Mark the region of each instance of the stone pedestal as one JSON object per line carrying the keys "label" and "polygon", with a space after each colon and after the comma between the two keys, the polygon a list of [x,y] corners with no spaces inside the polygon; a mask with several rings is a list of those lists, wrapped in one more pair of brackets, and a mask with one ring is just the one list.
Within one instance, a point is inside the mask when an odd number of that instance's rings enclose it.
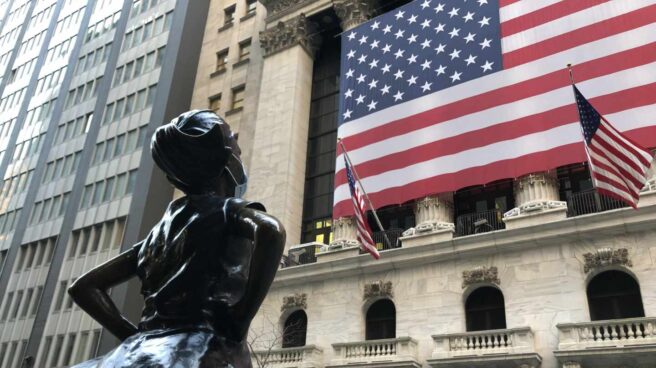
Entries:
{"label": "stone pedestal", "polygon": [[358,256],[360,253],[360,246],[352,247],[329,249],[327,248],[316,254],[317,259],[317,263],[320,263],[332,261],[345,258]]}
{"label": "stone pedestal", "polygon": [[514,190],[516,207],[504,214],[503,219],[508,229],[530,226],[542,223],[556,221],[566,218],[567,208],[567,203],[559,200],[558,182],[554,172],[541,172],[523,176],[516,180],[514,184]]}
{"label": "stone pedestal", "polygon": [[251,178],[247,199],[263,202],[273,215],[280,219],[287,231],[287,244],[299,244],[300,238],[305,178],[305,171],[313,69],[313,57],[317,41],[314,37],[313,26],[302,14],[287,21],[272,25],[260,34],[260,43],[265,53],[255,133],[254,137],[252,165],[248,173]]}
{"label": "stone pedestal", "polygon": [[[440,240],[445,240],[452,237],[455,227],[453,221],[453,195],[450,193],[438,195],[428,196],[422,199],[416,200],[414,210],[415,214],[416,226],[407,230],[403,233],[403,237],[409,237],[440,233]],[[408,239],[403,242],[404,246],[412,242]]]}

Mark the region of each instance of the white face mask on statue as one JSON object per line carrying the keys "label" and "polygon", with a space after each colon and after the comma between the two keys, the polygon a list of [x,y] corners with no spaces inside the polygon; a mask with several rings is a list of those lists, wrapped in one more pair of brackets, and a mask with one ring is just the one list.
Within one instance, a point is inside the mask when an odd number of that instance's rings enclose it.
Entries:
{"label": "white face mask on statue", "polygon": [[247,184],[248,180],[245,168],[241,161],[236,155],[232,154],[227,163],[225,169],[235,184],[235,191],[234,196],[237,198],[243,198],[246,192],[247,188]]}

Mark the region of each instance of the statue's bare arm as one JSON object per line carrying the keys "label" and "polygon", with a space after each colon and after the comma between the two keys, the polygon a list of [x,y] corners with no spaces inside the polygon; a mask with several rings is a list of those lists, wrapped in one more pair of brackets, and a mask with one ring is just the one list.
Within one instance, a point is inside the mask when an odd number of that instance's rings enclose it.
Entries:
{"label": "statue's bare arm", "polygon": [[244,297],[233,309],[235,320],[241,322],[237,327],[238,331],[234,331],[238,338],[245,338],[251,321],[256,314],[268,291],[278,268],[284,250],[285,240],[285,231],[283,225],[274,217],[263,212],[249,208],[242,208],[237,215],[237,235],[250,239],[255,243],[249,271],[248,281]]}
{"label": "statue's bare arm", "polygon": [[124,340],[137,332],[137,327],[124,317],[113,302],[108,293],[109,288],[127,281],[136,275],[138,256],[138,248],[133,247],[128,250],[87,272],[76,280],[68,290],[75,303],[118,338]]}

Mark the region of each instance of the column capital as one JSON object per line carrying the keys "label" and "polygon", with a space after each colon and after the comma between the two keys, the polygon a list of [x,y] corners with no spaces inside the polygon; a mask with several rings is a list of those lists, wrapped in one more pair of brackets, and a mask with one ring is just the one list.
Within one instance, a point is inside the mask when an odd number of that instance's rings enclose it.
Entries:
{"label": "column capital", "polygon": [[341,217],[337,219],[334,219],[332,224],[334,240],[329,245],[324,247],[323,251],[327,251],[336,249],[355,248],[359,248],[360,244],[357,238],[357,234],[356,221],[354,217],[351,216],[347,217]]}
{"label": "column capital", "polygon": [[452,193],[443,193],[445,194],[428,196],[416,200],[414,210],[415,214],[416,226],[407,230],[403,234],[404,237],[447,230],[454,231],[453,214],[453,197]]}
{"label": "column capital", "polygon": [[305,49],[310,56],[314,58],[315,52],[320,42],[320,39],[316,32],[316,25],[307,19],[305,15],[303,13],[291,19],[284,22],[280,21],[275,25],[265,30],[260,32],[260,44],[264,51],[264,58],[294,46],[299,45]]}
{"label": "column capital", "polygon": [[333,6],[337,15],[340,18],[343,31],[347,31],[372,18],[376,12],[376,0],[333,0]]}
{"label": "column capital", "polygon": [[567,210],[567,203],[559,200],[559,191],[558,193],[559,184],[556,176],[554,172],[538,172],[522,176],[515,180],[514,184],[515,202],[516,207],[504,214],[504,219],[519,217],[520,216],[533,214],[549,210],[558,209]]}

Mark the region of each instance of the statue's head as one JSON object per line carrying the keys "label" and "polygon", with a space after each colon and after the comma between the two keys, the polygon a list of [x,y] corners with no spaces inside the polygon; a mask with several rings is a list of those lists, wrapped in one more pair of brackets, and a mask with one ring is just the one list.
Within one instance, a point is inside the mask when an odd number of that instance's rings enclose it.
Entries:
{"label": "statue's head", "polygon": [[188,194],[216,193],[220,195],[241,197],[246,190],[247,178],[244,167],[240,159],[240,150],[236,140],[227,123],[212,111],[206,110],[193,110],[183,114],[157,129],[151,140],[151,151],[155,162],[165,173],[169,181],[179,189]]}

